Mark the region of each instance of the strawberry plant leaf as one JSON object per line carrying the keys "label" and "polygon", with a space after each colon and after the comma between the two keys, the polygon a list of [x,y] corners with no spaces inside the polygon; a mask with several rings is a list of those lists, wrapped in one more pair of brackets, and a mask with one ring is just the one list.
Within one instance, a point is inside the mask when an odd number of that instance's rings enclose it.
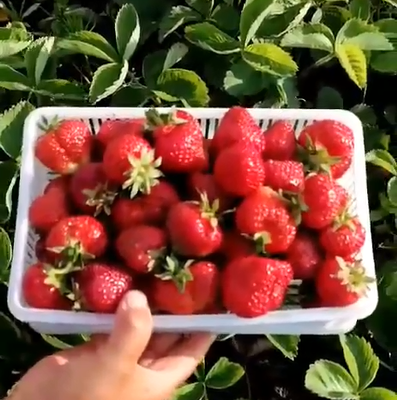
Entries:
{"label": "strawberry plant leaf", "polygon": [[132,83],[127,86],[124,86],[113,95],[111,101],[111,106],[120,107],[143,107],[152,96],[152,92],[146,87],[142,85],[138,84],[132,84]]}
{"label": "strawberry plant leaf", "polygon": [[374,149],[366,154],[366,161],[383,169],[387,171],[393,175],[397,176],[397,162],[391,154],[387,150],[379,149]]}
{"label": "strawberry plant leaf", "polygon": [[3,223],[9,220],[12,210],[12,192],[18,176],[19,169],[19,165],[13,161],[9,160],[0,163],[0,174],[1,178],[0,187],[0,222]]}
{"label": "strawberry plant leaf", "polygon": [[358,87],[362,89],[366,87],[367,81],[367,67],[366,58],[364,52],[358,47],[351,44],[337,44],[335,51],[336,55],[341,65],[344,69],[350,78]]}
{"label": "strawberry plant leaf", "polygon": [[347,39],[342,43],[356,46],[362,50],[372,51],[391,50],[393,49],[393,46],[382,32],[366,32],[351,38]]}
{"label": "strawberry plant leaf", "polygon": [[217,26],[221,29],[225,31],[234,33],[238,32],[240,19],[240,15],[238,11],[233,6],[223,3],[216,6],[211,15],[210,20]]}
{"label": "strawberry plant leaf", "polygon": [[287,358],[293,361],[298,354],[300,336],[296,335],[266,335],[267,339]]}
{"label": "strawberry plant leaf", "polygon": [[371,13],[371,2],[368,0],[352,0],[349,5],[349,9],[353,17],[356,18],[360,19],[364,21],[368,21],[370,17]]}
{"label": "strawberry plant leaf", "polygon": [[0,146],[4,152],[14,159],[18,159],[21,151],[23,134],[23,127],[25,119],[34,108],[34,106],[28,102],[24,101],[21,101],[0,115]]}
{"label": "strawberry plant leaf", "polygon": [[387,38],[392,42],[395,44],[395,48],[397,51],[397,20],[393,18],[388,18],[384,19],[380,19],[373,24],[378,28],[380,32],[384,33]]}
{"label": "strawberry plant leaf", "polygon": [[204,16],[209,16],[214,5],[214,0],[186,0],[186,4]]}
{"label": "strawberry plant leaf", "polygon": [[373,387],[365,390],[361,393],[360,394],[360,400],[397,400],[397,394],[394,392],[385,388],[379,387]]}
{"label": "strawberry plant leaf", "polygon": [[372,69],[382,73],[395,74],[397,70],[397,51],[389,51],[387,52],[377,52],[372,54],[370,64]]}
{"label": "strawberry plant leaf", "polygon": [[330,399],[345,399],[358,400],[359,396],[357,390],[357,386],[351,375],[340,365],[334,362],[326,360],[319,360],[310,366],[306,373],[305,380],[305,388],[318,396]]}
{"label": "strawberry plant leaf", "polygon": [[343,99],[338,91],[330,87],[324,86],[326,87],[321,88],[317,96],[316,107],[322,109],[344,109],[343,103]]}
{"label": "strawberry plant leaf", "polygon": [[109,96],[113,94],[121,87],[124,82],[127,75],[129,66],[127,61],[124,61],[124,64],[114,63],[105,64],[98,68],[95,73],[90,87],[89,94],[90,103],[94,104]]}
{"label": "strawberry plant leaf", "polygon": [[379,368],[379,359],[374,352],[371,345],[363,338],[358,337],[354,335],[339,335],[340,342],[343,350],[345,361],[349,369],[350,373],[356,382],[358,389],[360,392],[370,385],[375,378]]}
{"label": "strawberry plant leaf", "polygon": [[4,283],[4,282],[8,282],[9,269],[12,257],[12,246],[11,241],[7,232],[2,228],[0,228],[0,281]]}
{"label": "strawberry plant leaf", "polygon": [[[176,69],[169,69],[162,72],[158,78],[156,84],[156,94],[168,101],[167,99],[172,98],[186,101],[191,107],[198,107],[207,105],[209,100],[208,93],[208,89],[205,83],[195,72],[188,70],[174,68]],[[162,97],[163,93],[166,96]]]}
{"label": "strawberry plant leaf", "polygon": [[244,49],[243,56],[244,60],[256,70],[276,75],[283,76],[294,75],[299,68],[288,52],[285,51],[276,45],[271,43],[258,43],[250,45]]}
{"label": "strawberry plant leaf", "polygon": [[192,383],[184,385],[176,390],[172,396],[172,400],[201,400],[204,398],[205,394],[205,388],[203,384],[201,383],[195,382],[197,383]]}
{"label": "strawberry plant leaf", "polygon": [[231,362],[225,357],[221,357],[216,363],[210,370],[207,375],[205,381],[206,386],[213,389],[224,389],[229,387],[235,384],[245,373],[243,367],[237,363]]}
{"label": "strawberry plant leaf", "polygon": [[119,11],[116,20],[115,25],[116,39],[118,52],[122,60],[127,60],[128,61],[135,51],[139,41],[140,37],[140,28],[139,19],[136,11],[133,5],[129,4],[125,4]]}
{"label": "strawberry plant leaf", "polygon": [[5,40],[0,40],[0,59],[4,59],[4,58],[12,56],[19,53],[29,46],[31,42],[27,41]]}
{"label": "strawberry plant leaf", "polygon": [[190,42],[204,49],[220,54],[230,54],[240,51],[239,42],[213,25],[207,22],[199,23],[198,24],[190,25],[185,28],[185,38]]}
{"label": "strawberry plant leaf", "polygon": [[357,18],[353,18],[344,23],[344,24],[338,32],[336,39],[336,43],[342,43],[349,39],[356,37],[364,33],[375,33],[380,30],[374,25],[369,24]]}
{"label": "strawberry plant leaf", "polygon": [[397,178],[396,176],[392,176],[394,177],[390,178],[387,184],[387,196],[391,203],[393,204],[397,204]]}
{"label": "strawberry plant leaf", "polygon": [[86,94],[84,90],[81,86],[76,83],[61,79],[50,79],[48,80],[44,80],[40,82],[35,91],[38,94],[45,96],[51,97],[57,99],[81,100],[85,98]]}
{"label": "strawberry plant leaf", "polygon": [[0,64],[0,87],[6,89],[10,90],[29,91],[31,90],[29,81],[26,76],[9,66],[4,64]]}

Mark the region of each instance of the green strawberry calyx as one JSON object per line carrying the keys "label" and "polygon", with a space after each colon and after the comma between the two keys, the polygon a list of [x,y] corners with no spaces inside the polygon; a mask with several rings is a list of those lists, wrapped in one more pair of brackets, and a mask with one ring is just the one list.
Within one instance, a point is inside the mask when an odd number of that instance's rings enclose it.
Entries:
{"label": "green strawberry calyx", "polygon": [[62,121],[58,116],[56,116],[49,120],[45,117],[42,118],[38,125],[39,129],[45,132],[50,132],[56,129]]}
{"label": "green strawberry calyx", "polygon": [[206,192],[202,192],[201,194],[200,192],[200,202],[198,202],[200,210],[201,216],[203,218],[208,220],[213,228],[216,228],[218,225],[218,220],[217,216],[219,211],[220,206],[219,199],[215,199],[212,203],[209,200]]}
{"label": "green strawberry calyx", "polygon": [[69,276],[68,274],[60,273],[60,269],[53,265],[49,264],[43,264],[44,272],[46,275],[44,282],[46,284],[57,289],[64,296],[71,299],[72,295],[72,291],[70,289],[68,280]]}
{"label": "green strawberry calyx", "polygon": [[338,214],[336,218],[334,220],[332,226],[332,231],[336,231],[343,227],[348,227],[352,232],[356,230],[356,225],[357,217],[350,214],[349,210],[348,212],[348,207],[346,207],[342,212]]}
{"label": "green strawberry calyx", "polygon": [[91,207],[95,207],[94,217],[98,216],[102,211],[107,215],[110,215],[111,211],[111,207],[110,207],[113,203],[117,195],[117,192],[108,189],[108,184],[100,184],[94,189],[86,189],[81,192],[87,197],[86,204]]}
{"label": "green strawberry calyx", "polygon": [[177,117],[177,110],[175,109],[171,110],[171,112],[167,113],[160,114],[156,109],[151,109],[145,112],[147,122],[147,126],[148,130],[152,130],[156,128],[156,127],[181,125],[187,123],[188,121],[184,119]]}

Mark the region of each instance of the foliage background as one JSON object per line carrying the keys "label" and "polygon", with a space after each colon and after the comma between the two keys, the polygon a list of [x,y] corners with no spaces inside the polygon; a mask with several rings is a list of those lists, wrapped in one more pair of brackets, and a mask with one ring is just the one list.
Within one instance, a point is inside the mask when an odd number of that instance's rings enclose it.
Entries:
{"label": "foliage background", "polygon": [[4,0],[0,6],[0,258],[0,398],[29,367],[46,354],[88,340],[83,336],[57,338],[38,334],[13,319],[7,310],[6,294],[14,228],[23,121],[34,107],[49,105],[153,106],[162,105],[226,107],[239,104],[249,107],[340,108],[352,110],[363,121],[368,165],[368,183],[373,237],[380,296],[378,308],[371,317],[356,326],[353,336],[327,337],[266,336],[224,338],[214,345],[206,360],[186,386],[181,388],[176,397],[191,400],[218,397],[234,399],[288,399],[313,398],[381,400],[396,399],[397,304],[396,222],[397,208],[397,163],[396,158],[397,108],[395,92],[397,88],[397,3],[393,0],[235,0],[118,0],[103,2],[88,0],[78,2],[65,0],[25,2]]}

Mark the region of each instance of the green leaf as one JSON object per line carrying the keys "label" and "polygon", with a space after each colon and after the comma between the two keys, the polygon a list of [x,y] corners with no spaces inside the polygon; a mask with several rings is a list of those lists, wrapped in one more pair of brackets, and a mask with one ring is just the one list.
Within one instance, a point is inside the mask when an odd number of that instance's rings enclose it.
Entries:
{"label": "green leaf", "polygon": [[4,152],[8,154],[12,159],[17,159],[20,155],[22,143],[24,122],[26,118],[35,107],[27,101],[21,101],[0,115],[0,146]]}
{"label": "green leaf", "polygon": [[163,71],[173,67],[176,64],[182,60],[188,52],[188,48],[185,44],[181,43],[174,43],[166,53],[166,56],[164,60],[163,67]]}
{"label": "green leaf", "polygon": [[185,36],[188,41],[204,49],[220,54],[229,54],[239,52],[239,42],[213,25],[207,22],[199,23],[198,24],[190,25],[185,28]]}
{"label": "green leaf", "polygon": [[176,390],[173,395],[171,400],[201,400],[204,398],[205,392],[205,388],[203,384],[199,383],[195,382],[197,383],[193,383],[184,385]]}
{"label": "green leaf", "polygon": [[98,58],[110,62],[119,62],[119,56],[115,50],[104,37],[97,33],[90,31],[79,31],[72,34],[65,39],[60,39],[57,44],[58,48],[66,50],[72,53],[77,53]]}
{"label": "green leaf", "polygon": [[343,101],[342,97],[338,91],[330,87],[324,86],[326,87],[321,88],[319,92],[317,97],[316,108],[329,109],[344,109]]}
{"label": "green leaf", "polygon": [[230,362],[226,357],[221,357],[216,363],[210,370],[207,375],[205,380],[206,386],[215,389],[224,389],[234,385],[244,374],[244,370],[242,366],[236,363]]}
{"label": "green leaf", "polygon": [[387,186],[387,196],[391,203],[396,204],[397,204],[397,177],[395,176],[394,176],[388,181]]}
{"label": "green leaf", "polygon": [[234,33],[238,32],[240,19],[240,15],[237,9],[227,4],[219,4],[213,11],[211,16],[211,20],[221,29],[225,31]]}
{"label": "green leaf", "polygon": [[204,16],[208,16],[210,13],[214,5],[214,0],[185,0],[187,5],[194,9]]}
{"label": "green leaf", "polygon": [[319,396],[329,399],[335,399],[346,400],[348,399],[355,400],[360,398],[357,392],[357,386],[349,373],[340,365],[334,362],[326,360],[319,360],[310,366],[306,373],[305,380],[305,385],[306,389]]}
{"label": "green leaf", "polygon": [[13,161],[9,160],[0,163],[0,174],[1,178],[0,183],[0,222],[3,223],[7,221],[10,217],[12,210],[12,193],[15,183],[17,179],[19,168],[18,164]]}
{"label": "green leaf", "polygon": [[241,13],[240,26],[241,43],[243,47],[246,47],[256,34],[259,28],[266,17],[272,12],[273,0],[247,0]]}
{"label": "green leaf", "polygon": [[368,0],[352,0],[349,5],[349,8],[351,13],[354,18],[357,18],[366,21],[370,18],[371,12],[371,2]]}
{"label": "green leaf", "polygon": [[376,52],[371,55],[371,60],[370,64],[373,69],[379,72],[383,73],[396,74],[397,72],[397,51],[389,51],[387,52]]}
{"label": "green leaf", "polygon": [[209,101],[208,89],[205,83],[195,72],[188,70],[174,68],[176,69],[169,69],[162,72],[158,78],[156,88],[157,94],[161,97],[162,93],[179,100],[185,100],[191,107],[198,107],[207,105]]}
{"label": "green leaf", "polygon": [[131,84],[128,86],[124,86],[112,96],[111,101],[111,106],[118,107],[143,107],[152,96],[152,92],[146,87],[142,85],[138,84]]}
{"label": "green leaf", "polygon": [[78,84],[67,80],[59,79],[53,79],[49,80],[42,80],[36,89],[35,92],[41,95],[51,97],[55,99],[60,99],[81,100],[85,98],[86,94],[83,88]]}
{"label": "green leaf", "polygon": [[354,335],[339,335],[340,342],[343,350],[345,360],[350,372],[356,383],[359,393],[371,384],[375,378],[379,368],[379,359],[374,352],[370,344],[363,338],[358,337]]}
{"label": "green leaf", "polygon": [[387,171],[393,175],[397,176],[397,163],[393,156],[389,152],[385,150],[379,149],[374,149],[366,154],[366,161]]}
{"label": "green leaf", "polygon": [[397,400],[397,394],[394,392],[388,389],[379,387],[372,387],[363,391],[360,395],[360,400]]}
{"label": "green leaf", "polygon": [[384,33],[387,38],[396,45],[394,47],[396,51],[397,49],[397,20],[394,18],[388,18],[384,19],[380,19],[373,24],[378,28],[380,32]]}
{"label": "green leaf", "polygon": [[244,60],[256,70],[276,75],[283,76],[294,75],[299,68],[290,55],[290,54],[285,51],[276,45],[271,43],[258,43],[256,44],[252,44],[245,48],[243,55]]}
{"label": "green leaf", "polygon": [[287,358],[291,360],[294,360],[298,353],[300,338],[300,336],[296,335],[266,335],[268,340]]}
{"label": "green leaf", "polygon": [[165,16],[160,23],[159,32],[159,38],[160,42],[164,40],[170,34],[180,27],[189,22],[194,22],[202,20],[200,14],[188,7],[184,6],[174,6],[170,11],[170,13]]}
{"label": "green leaf", "polygon": [[126,60],[128,61],[135,51],[139,41],[140,35],[140,30],[139,19],[136,11],[133,5],[129,4],[125,4],[119,11],[115,22],[116,40],[117,44],[118,52],[121,57],[123,61]]}
{"label": "green leaf", "polygon": [[358,87],[362,89],[366,87],[367,81],[367,65],[365,55],[362,50],[358,47],[354,45],[348,44],[338,44],[336,47],[336,55],[341,65],[345,70],[349,77]]}
{"label": "green leaf", "polygon": [[342,43],[347,40],[351,39],[364,33],[375,33],[380,30],[374,25],[369,24],[359,19],[355,18],[351,18],[343,24],[337,35],[336,40],[337,43]]}
{"label": "green leaf", "polygon": [[30,45],[30,41],[26,41],[6,40],[0,40],[0,59],[4,59],[4,58],[12,56],[19,53]]}
{"label": "green leaf", "polygon": [[29,81],[26,76],[9,66],[4,64],[0,64],[0,87],[6,89],[10,90],[29,91],[32,89],[29,86]]}
{"label": "green leaf", "polygon": [[0,280],[3,282],[8,281],[9,266],[11,262],[12,256],[12,246],[11,241],[8,234],[4,229],[0,227]]}
{"label": "green leaf", "polygon": [[328,51],[326,52],[332,53],[334,50],[334,40],[332,32],[329,28],[322,24],[305,24],[294,29],[285,35],[282,39],[280,44],[284,47],[288,47],[307,48]]}

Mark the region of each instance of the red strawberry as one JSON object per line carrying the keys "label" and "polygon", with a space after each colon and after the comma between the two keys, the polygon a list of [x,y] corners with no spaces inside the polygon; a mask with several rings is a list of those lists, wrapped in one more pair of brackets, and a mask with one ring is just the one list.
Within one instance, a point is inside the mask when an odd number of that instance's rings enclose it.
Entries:
{"label": "red strawberry", "polygon": [[181,202],[171,207],[168,215],[166,224],[169,234],[172,246],[177,253],[184,256],[193,257],[204,257],[217,251],[221,244],[222,240],[222,232],[217,221],[215,207],[210,205],[204,195],[202,202],[198,204],[189,202]]}
{"label": "red strawberry", "polygon": [[90,163],[83,166],[71,177],[70,188],[71,197],[77,207],[84,213],[98,215],[101,211],[105,211],[108,215],[110,212],[110,207],[116,195],[115,187],[109,184],[108,180],[103,170],[101,163]]}
{"label": "red strawberry", "polygon": [[185,112],[180,110],[173,113],[160,115],[156,110],[152,109],[146,113],[149,125],[153,131],[155,152],[156,156],[161,159],[161,168],[163,172],[170,173],[191,173],[208,169],[208,159],[207,154],[204,148],[204,140],[200,126],[192,116]]}
{"label": "red strawberry", "polygon": [[336,218],[332,225],[329,226],[322,231],[320,237],[320,241],[325,250],[331,255],[346,258],[356,255],[360,250],[364,244],[365,240],[365,230],[357,217],[352,217],[346,211]]}
{"label": "red strawberry", "polygon": [[255,246],[254,242],[245,237],[238,232],[234,231],[225,231],[223,237],[221,248],[219,249],[219,253],[223,256],[226,261],[229,262],[237,258],[244,257],[255,254],[256,252]]}
{"label": "red strawberry", "polygon": [[305,232],[298,232],[287,252],[287,260],[291,265],[293,269],[295,279],[312,279],[314,278],[323,259],[323,256],[318,244],[312,236]]}
{"label": "red strawberry", "polygon": [[264,146],[264,140],[263,133],[258,125],[250,114],[247,109],[237,106],[229,109],[224,115],[218,127],[215,132],[211,145],[210,152],[212,156],[216,157],[225,149],[237,143],[242,142],[246,144],[250,144],[256,149],[258,153],[262,153]]}
{"label": "red strawberry", "polygon": [[93,137],[88,127],[83,121],[77,120],[66,120],[59,122],[55,122],[45,128],[45,134],[39,137],[36,142],[35,151],[36,158],[47,168],[59,174],[69,174],[73,173],[82,165],[89,162],[93,143]]}
{"label": "red strawberry", "polygon": [[305,175],[303,164],[299,162],[290,160],[283,161],[275,160],[268,160],[263,163],[265,171],[265,184],[275,190],[280,190],[293,193],[298,193],[302,191],[304,187]]}
{"label": "red strawberry", "polygon": [[115,244],[117,252],[124,261],[127,266],[136,272],[142,273],[146,273],[153,269],[155,262],[162,253],[167,245],[167,239],[166,234],[162,229],[146,225],[138,225],[125,230],[117,237]]}
{"label": "red strawberry", "polygon": [[264,252],[272,254],[275,253],[282,253],[288,250],[296,235],[296,224],[282,198],[274,191],[267,187],[262,187],[245,198],[237,208],[235,216],[237,229],[242,233],[251,236],[261,244]]}
{"label": "red strawberry", "polygon": [[263,156],[265,159],[282,160],[289,160],[293,159],[295,153],[297,148],[296,143],[296,139],[293,127],[291,124],[285,121],[278,121],[273,124],[265,131],[264,138],[264,149]]}
{"label": "red strawberry", "polygon": [[118,265],[97,262],[88,265],[83,269],[75,274],[74,280],[76,285],[76,289],[78,302],[83,310],[99,313],[104,313],[109,314],[115,312],[120,302],[126,293],[132,289],[133,285],[133,278],[126,272],[121,269]]}
{"label": "red strawberry", "polygon": [[97,220],[90,216],[82,215],[84,216],[75,216],[62,219],[50,230],[46,239],[46,247],[48,251],[56,255],[58,259],[65,261],[72,261],[77,262],[80,257],[85,258],[100,257],[105,253],[108,243],[108,239],[106,231],[103,225]]}
{"label": "red strawberry", "polygon": [[155,160],[153,150],[148,142],[144,139],[135,135],[128,134],[115,138],[106,148],[103,158],[103,170],[110,181],[122,185],[123,189],[130,188],[132,198],[139,192],[146,193],[150,193],[151,187],[156,185],[159,177],[163,174],[157,169],[160,165],[162,160]]}
{"label": "red strawberry", "polygon": [[223,303],[227,310],[235,314],[240,317],[251,318],[264,315],[270,311],[280,308],[284,301],[288,286],[292,279],[293,272],[289,263],[284,261],[255,256],[247,256],[249,257],[235,259],[227,265],[221,278]]}
{"label": "red strawberry", "polygon": [[263,184],[265,177],[263,162],[259,153],[251,146],[247,146],[243,143],[239,143],[220,152],[215,162],[214,169],[214,176],[217,183],[223,191],[231,195],[243,197],[254,191]]}
{"label": "red strawberry", "polygon": [[307,151],[308,161],[313,166],[325,170],[330,170],[333,178],[338,180],[349,169],[352,160],[354,148],[354,136],[352,130],[348,127],[340,122],[329,120],[325,120],[315,122],[305,127],[300,134],[298,140],[299,144]]}
{"label": "red strawberry", "polygon": [[71,175],[61,175],[49,181],[45,188],[44,189],[43,193],[45,194],[51,190],[54,189],[60,190],[64,192],[66,197],[69,190],[70,179]]}
{"label": "red strawberry", "polygon": [[146,120],[143,118],[132,118],[134,119],[129,119],[107,120],[103,122],[96,136],[96,140],[101,143],[104,148],[116,137],[120,135],[127,134],[131,134],[141,136],[143,135]]}
{"label": "red strawberry", "polygon": [[216,304],[219,284],[219,273],[216,266],[212,263],[207,261],[199,261],[192,263],[188,262],[185,266],[180,267],[175,259],[167,256],[167,262],[166,271],[154,279],[151,292],[153,297],[155,308],[164,312],[180,315],[198,314]]}
{"label": "red strawberry", "polygon": [[315,283],[317,293],[323,307],[343,307],[354,303],[367,293],[369,284],[375,281],[373,278],[366,276],[364,268],[360,262],[348,263],[339,257],[335,257],[329,256],[320,267]]}
{"label": "red strawberry", "polygon": [[304,211],[302,214],[302,222],[306,227],[314,229],[322,229],[330,225],[339,212],[343,209],[346,203],[346,191],[331,178],[328,174],[322,173],[318,174],[312,174],[308,175],[305,181],[305,187],[302,198],[304,205]]}
{"label": "red strawberry", "polygon": [[219,203],[219,211],[225,211],[232,207],[233,199],[222,190],[216,182],[214,177],[215,176],[209,173],[197,172],[188,177],[187,186],[189,197],[193,200],[199,201],[201,197],[201,194],[205,193],[207,196],[210,203],[212,203],[217,199]]}
{"label": "red strawberry", "polygon": [[25,273],[22,283],[22,290],[25,301],[31,308],[59,310],[70,310],[72,307],[71,301],[62,295],[60,282],[51,274],[51,270],[49,266],[39,262],[30,266]]}
{"label": "red strawberry", "polygon": [[56,257],[53,253],[49,252],[46,248],[45,241],[45,237],[41,237],[36,243],[35,248],[35,253],[37,260],[43,263],[48,264],[55,264],[56,262]]}

